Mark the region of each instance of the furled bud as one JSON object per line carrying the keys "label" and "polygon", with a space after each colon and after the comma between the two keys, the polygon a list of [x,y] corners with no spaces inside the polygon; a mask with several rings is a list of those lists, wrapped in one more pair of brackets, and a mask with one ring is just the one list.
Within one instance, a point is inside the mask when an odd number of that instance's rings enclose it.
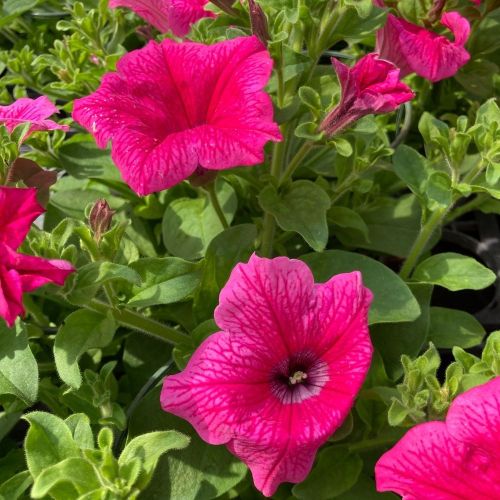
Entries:
{"label": "furled bud", "polygon": [[248,0],[249,6],[249,11],[252,30],[252,33],[259,38],[266,47],[270,39],[267,17],[266,16],[259,4],[256,3],[255,0]]}
{"label": "furled bud", "polygon": [[233,5],[235,0],[211,0],[211,2],[224,12],[232,16],[237,16],[237,11],[231,6]]}
{"label": "furled bud", "polygon": [[90,211],[89,220],[89,224],[94,235],[95,240],[99,242],[103,234],[110,229],[113,216],[115,213],[115,211],[111,209],[107,201],[103,199],[98,199]]}

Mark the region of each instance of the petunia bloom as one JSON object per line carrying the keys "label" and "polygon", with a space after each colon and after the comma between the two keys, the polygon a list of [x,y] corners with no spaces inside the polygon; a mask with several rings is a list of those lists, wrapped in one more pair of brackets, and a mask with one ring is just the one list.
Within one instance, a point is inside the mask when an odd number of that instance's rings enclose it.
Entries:
{"label": "petunia bloom", "polygon": [[415,426],[390,450],[381,457],[376,465],[375,470],[378,491],[392,491],[402,495],[403,499],[412,500],[455,500],[500,499],[500,376],[491,381],[472,389],[457,397],[450,406],[445,422],[429,422]]}
{"label": "petunia bloom", "polygon": [[332,135],[340,131],[363,116],[370,114],[388,113],[396,109],[399,105],[412,99],[414,95],[410,88],[399,79],[399,70],[390,62],[378,58],[377,54],[372,53],[363,57],[351,68],[332,57],[332,62],[341,86],[341,99],[339,103],[325,118],[320,127],[327,135]]}
{"label": "petunia bloom", "polygon": [[60,125],[53,121],[46,119],[53,114],[58,113],[56,106],[44,95],[35,99],[25,98],[20,98],[10,105],[4,106],[0,106],[0,124],[4,124],[10,133],[19,125],[25,123],[32,123],[27,135],[35,131],[54,130],[62,130],[66,131],[70,128],[65,125]]}
{"label": "petunia bloom", "polygon": [[458,70],[469,61],[470,55],[464,47],[469,37],[470,27],[469,21],[456,12],[445,12],[441,18],[441,23],[453,33],[455,41],[451,41],[446,37],[404,20],[389,13],[385,26],[378,31],[376,49],[382,58],[392,61],[401,71],[401,75],[405,76],[411,73],[415,73],[433,82],[441,80],[455,75]]}
{"label": "petunia bloom", "polygon": [[109,7],[113,8],[120,7],[125,7],[130,9],[163,33],[170,31],[176,36],[183,37],[190,31],[191,25],[200,19],[206,17],[214,17],[214,13],[204,9],[209,0],[110,0]]}
{"label": "petunia bloom", "polygon": [[70,263],[62,260],[50,260],[33,256],[24,255],[16,251],[25,238],[35,218],[45,211],[36,200],[36,189],[32,188],[27,189],[4,187],[0,187],[0,315],[8,325],[12,326],[16,318],[24,314],[22,299],[23,293],[32,291],[47,283],[54,283],[58,285],[63,285],[67,276],[75,270]]}
{"label": "petunia bloom", "polygon": [[221,331],[208,337],[195,352],[184,371],[165,379],[161,395],[162,408],[189,421],[206,442],[216,445],[224,444],[251,469],[256,487],[266,496],[271,496],[282,482],[299,482],[305,479],[311,468],[317,450],[342,423],[352,406],[370,365],[372,350],[367,324],[367,314],[373,294],[362,285],[360,272],[336,275],[324,284],[315,284],[311,271],[303,262],[282,257],[269,260],[253,255],[247,264],[237,264],[221,293],[219,304],[215,311],[215,320]]}
{"label": "petunia bloom", "polygon": [[120,60],[117,67],[118,72],[105,75],[99,89],[92,95],[75,101],[73,118],[92,132],[99,146],[104,148],[110,139],[112,143],[112,158],[120,170],[124,179],[137,194],[143,195],[168,188],[186,179],[197,171],[226,169],[238,166],[259,164],[264,161],[264,146],[269,140],[280,141],[281,137],[278,125],[273,122],[273,109],[270,97],[262,90],[268,81],[272,68],[272,58],[259,40],[253,36],[237,38],[210,45],[189,42],[179,43],[169,40],[158,43],[152,41],[142,49],[131,52]]}

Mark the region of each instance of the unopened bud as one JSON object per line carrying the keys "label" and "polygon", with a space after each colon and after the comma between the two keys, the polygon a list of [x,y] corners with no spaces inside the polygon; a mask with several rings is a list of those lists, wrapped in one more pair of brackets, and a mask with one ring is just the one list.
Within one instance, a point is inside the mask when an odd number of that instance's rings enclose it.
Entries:
{"label": "unopened bud", "polygon": [[109,230],[111,226],[112,219],[115,213],[115,211],[111,209],[107,201],[103,199],[98,199],[90,211],[89,220],[89,224],[94,234],[94,237],[97,242],[99,242],[103,234]]}
{"label": "unopened bud", "polygon": [[249,6],[249,11],[252,30],[252,33],[259,38],[266,47],[270,39],[267,17],[266,16],[259,4],[256,3],[255,0],[248,0]]}
{"label": "unopened bud", "polygon": [[233,5],[235,0],[211,0],[211,2],[224,12],[232,16],[238,16],[238,12],[231,6]]}
{"label": "unopened bud", "polygon": [[446,2],[446,0],[434,0],[431,8],[428,13],[427,18],[430,24],[431,25],[435,23],[441,18],[442,12],[445,6]]}

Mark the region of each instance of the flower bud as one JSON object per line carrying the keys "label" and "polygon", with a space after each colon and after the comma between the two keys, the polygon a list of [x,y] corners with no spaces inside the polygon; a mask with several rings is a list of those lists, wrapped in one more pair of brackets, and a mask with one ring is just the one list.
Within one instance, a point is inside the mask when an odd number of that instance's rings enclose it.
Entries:
{"label": "flower bud", "polygon": [[237,16],[237,11],[231,6],[233,5],[235,0],[211,0],[211,2],[224,12],[232,16]]}
{"label": "flower bud", "polygon": [[89,220],[89,224],[92,231],[93,231],[95,240],[99,242],[103,234],[110,229],[113,216],[115,213],[115,211],[111,209],[107,201],[103,199],[98,199],[90,211]]}
{"label": "flower bud", "polygon": [[251,25],[252,29],[252,33],[259,38],[266,47],[270,38],[267,18],[260,5],[255,2],[255,0],[248,0]]}

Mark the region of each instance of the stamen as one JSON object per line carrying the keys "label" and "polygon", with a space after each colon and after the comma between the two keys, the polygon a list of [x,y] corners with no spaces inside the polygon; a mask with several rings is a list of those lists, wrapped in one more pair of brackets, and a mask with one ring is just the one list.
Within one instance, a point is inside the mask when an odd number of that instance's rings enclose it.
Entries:
{"label": "stamen", "polygon": [[300,384],[301,383],[308,378],[307,373],[300,371],[296,371],[293,375],[289,377],[289,383],[292,385]]}

